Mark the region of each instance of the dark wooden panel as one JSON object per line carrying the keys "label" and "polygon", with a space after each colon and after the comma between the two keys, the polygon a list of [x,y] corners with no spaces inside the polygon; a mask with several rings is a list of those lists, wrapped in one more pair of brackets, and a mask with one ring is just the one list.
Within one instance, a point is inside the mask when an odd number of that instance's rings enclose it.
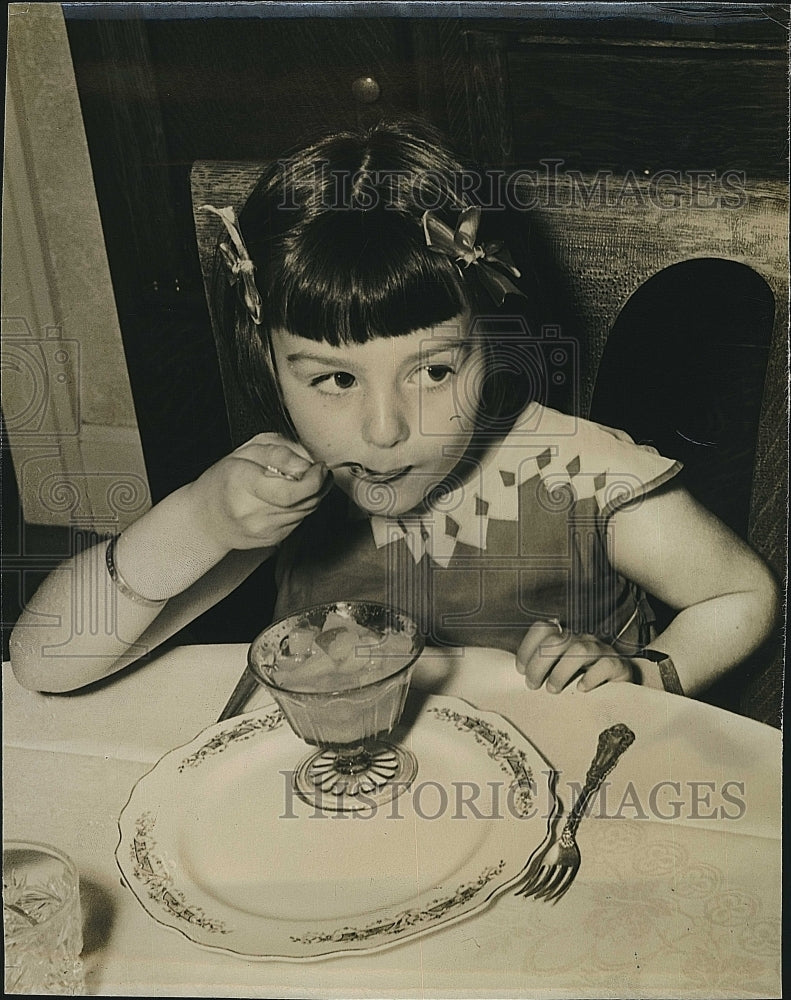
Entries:
{"label": "dark wooden panel", "polygon": [[618,172],[669,169],[743,170],[756,177],[786,177],[785,93],[787,72],[784,60],[722,50],[654,49],[614,49],[598,52],[563,47],[530,45],[509,53],[515,162],[532,166],[543,157],[563,159],[567,167],[584,170],[610,169]]}
{"label": "dark wooden panel", "polygon": [[[151,21],[146,24],[151,50],[151,61],[172,163],[190,163],[197,159],[267,159],[281,154],[307,134],[319,128],[342,128],[370,122],[383,115],[417,111],[417,79],[413,68],[410,23],[405,19],[261,18],[246,20],[234,19]],[[369,75],[376,79],[382,92],[375,103],[366,106],[355,99],[350,86],[357,77]]]}
{"label": "dark wooden panel", "polygon": [[473,153],[473,141],[470,109],[474,94],[468,78],[467,66],[468,58],[466,42],[459,19],[450,18],[438,20],[439,44],[442,64],[441,73],[446,98],[448,133],[460,154],[468,159]]}
{"label": "dark wooden panel", "polygon": [[483,166],[498,166],[512,164],[514,152],[513,125],[515,118],[511,94],[511,73],[503,41],[499,35],[473,32],[467,34],[468,63],[467,68],[475,99],[469,104],[470,124],[475,159]]}
{"label": "dark wooden panel", "polygon": [[499,16],[465,21],[468,26],[474,23],[476,29],[501,32],[516,40],[561,39],[570,42],[600,44],[602,40],[627,44],[693,44],[773,47],[786,50],[789,22],[789,4],[748,3],[699,3],[683,1],[678,3],[650,3],[640,4],[571,2],[552,6],[524,4],[510,17]]}

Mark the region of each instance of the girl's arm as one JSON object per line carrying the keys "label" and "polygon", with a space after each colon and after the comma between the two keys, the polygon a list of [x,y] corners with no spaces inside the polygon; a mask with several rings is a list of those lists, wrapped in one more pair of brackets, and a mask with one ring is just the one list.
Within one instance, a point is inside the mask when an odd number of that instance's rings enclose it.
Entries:
{"label": "girl's arm", "polygon": [[[777,582],[759,556],[736,535],[681,488],[673,483],[617,511],[608,522],[607,539],[610,562],[621,574],[679,612],[667,628],[651,642],[651,647],[672,658],[685,694],[695,695],[753,653],[768,637],[778,617],[779,599]],[[579,676],[578,688],[584,692],[608,681],[634,680],[661,689],[659,666],[645,659],[625,657],[594,635],[565,634],[553,624],[539,623],[530,626],[516,654],[517,667],[529,687],[559,691]]]}
{"label": "girl's arm", "polygon": [[[212,554],[208,546],[202,553],[188,536],[188,524],[177,492],[129,527],[118,540],[117,561],[127,582],[158,577],[184,589],[154,607],[135,602],[118,590],[110,578],[105,561],[107,541],[86,549],[57,567],[44,581],[22,613],[10,637],[9,649],[13,673],[25,688],[58,693],[76,689],[108,675],[144,656],[231,592],[274,551],[274,547]],[[137,566],[146,566],[142,575]]]}
{"label": "girl's arm", "polygon": [[[686,694],[696,694],[752,654],[767,639],[777,619],[779,607],[778,585],[767,566],[745,542],[677,485],[672,484],[613,514],[608,527],[610,561],[619,572],[678,612],[666,629],[651,642],[652,647],[671,656]],[[656,668],[645,660],[634,660],[634,665],[642,674],[640,681],[654,687],[662,687]]]}
{"label": "girl's arm", "polygon": [[[236,588],[320,501],[329,485],[325,470],[272,435],[260,435],[207,470],[198,480],[174,492],[124,531],[116,544],[116,565],[127,586],[150,602],[143,604],[129,597],[111,581],[105,562],[106,541],[92,547],[67,560],[47,578],[26,607],[9,639],[12,671],[24,687],[57,693],[78,688],[108,675],[147,653]],[[294,480],[272,474],[273,467],[292,474]]]}

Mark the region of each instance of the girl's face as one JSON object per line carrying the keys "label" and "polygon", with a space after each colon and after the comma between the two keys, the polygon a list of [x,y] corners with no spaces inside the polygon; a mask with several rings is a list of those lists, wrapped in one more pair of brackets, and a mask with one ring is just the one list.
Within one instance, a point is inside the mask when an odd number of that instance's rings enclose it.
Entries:
{"label": "girl's face", "polygon": [[283,330],[272,333],[274,358],[285,404],[300,440],[314,459],[332,468],[336,484],[366,512],[400,516],[416,507],[453,468],[469,444],[478,403],[483,364],[482,352],[468,340],[469,314],[463,314],[441,324],[401,336],[336,347],[295,336]]}

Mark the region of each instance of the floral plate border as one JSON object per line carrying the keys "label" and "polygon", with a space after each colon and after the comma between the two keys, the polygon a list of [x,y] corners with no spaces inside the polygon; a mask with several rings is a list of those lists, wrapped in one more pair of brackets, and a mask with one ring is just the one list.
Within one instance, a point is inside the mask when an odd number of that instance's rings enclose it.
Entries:
{"label": "floral plate border", "polygon": [[431,720],[448,723],[456,731],[470,736],[509,778],[510,803],[521,820],[532,817],[539,792],[547,795],[546,828],[537,844],[526,837],[523,864],[515,867],[512,859],[502,858],[481,866],[468,878],[422,905],[402,909],[364,924],[324,928],[308,925],[308,921],[272,954],[233,946],[236,929],[229,921],[211,914],[194,900],[167,850],[158,842],[157,829],[158,808],[142,808],[147,779],[166,768],[176,776],[201,767],[241,743],[287,728],[279,708],[263,708],[206,729],[185,746],[168,752],[134,787],[118,821],[120,837],[115,856],[124,880],[148,913],[161,924],[179,932],[198,945],[249,959],[308,960],[339,953],[376,951],[475,913],[519,880],[531,857],[545,842],[558,804],[548,782],[537,783],[536,767],[547,776],[550,768],[520,732],[497,713],[482,711],[456,697],[428,696],[414,724]]}

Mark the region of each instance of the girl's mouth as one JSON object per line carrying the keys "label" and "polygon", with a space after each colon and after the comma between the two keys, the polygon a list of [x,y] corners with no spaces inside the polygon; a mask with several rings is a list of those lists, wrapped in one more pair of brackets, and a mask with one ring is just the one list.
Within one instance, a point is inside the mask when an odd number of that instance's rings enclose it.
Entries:
{"label": "girl's mouth", "polygon": [[411,470],[412,466],[406,466],[391,470],[380,472],[369,469],[357,463],[351,462],[343,463],[341,467],[348,468],[352,476],[362,481],[377,483],[387,483],[392,482],[403,477]]}

